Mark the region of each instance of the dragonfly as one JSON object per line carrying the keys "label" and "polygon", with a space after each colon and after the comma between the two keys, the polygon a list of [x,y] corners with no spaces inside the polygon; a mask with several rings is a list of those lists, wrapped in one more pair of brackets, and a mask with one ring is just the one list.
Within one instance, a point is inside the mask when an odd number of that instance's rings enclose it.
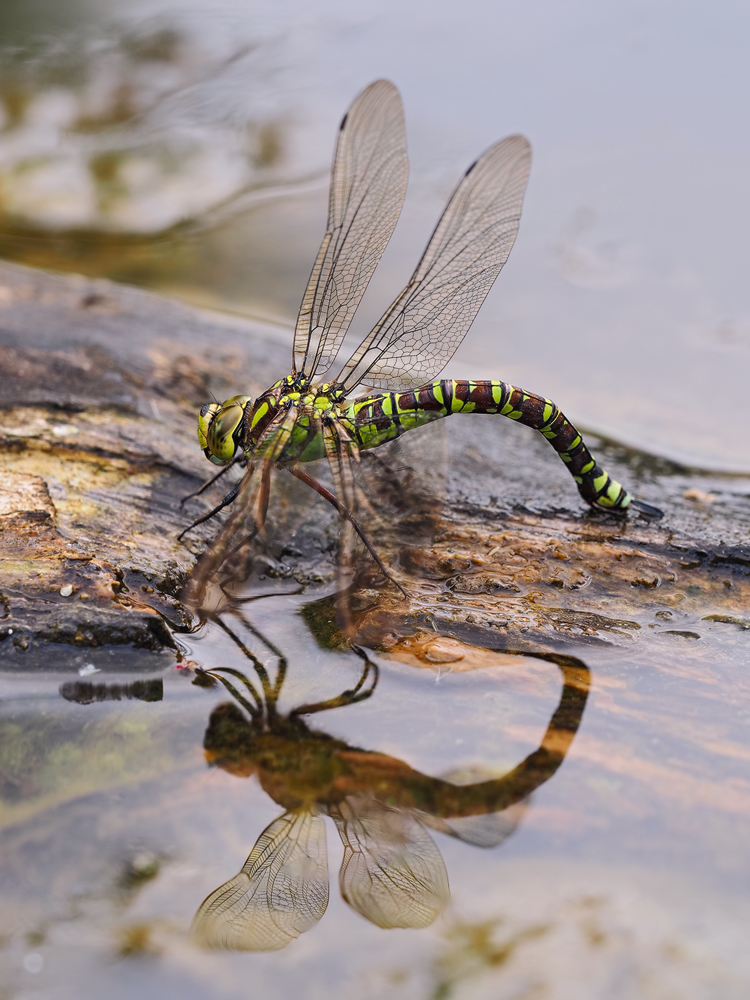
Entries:
{"label": "dragonfly", "polygon": [[[325,815],[333,821],[344,848],[338,881],[343,900],[368,921],[382,928],[429,926],[449,903],[450,891],[445,863],[430,829],[480,848],[498,848],[522,821],[530,795],[558,771],[582,721],[590,684],[589,669],[576,658],[554,654],[532,654],[558,666],[563,680],[559,702],[538,748],[502,777],[476,768],[471,782],[427,775],[391,755],[354,746],[308,724],[311,716],[368,700],[374,693],[380,677],[378,665],[363,647],[351,647],[363,662],[358,681],[336,697],[302,704],[283,714],[277,706],[289,665],[282,652],[243,616],[235,613],[240,630],[224,616],[212,618],[253,664],[254,676],[234,667],[198,668],[195,684],[222,684],[234,700],[214,707],[203,741],[207,763],[240,778],[254,777],[282,811],[261,833],[240,871],[209,894],[199,907],[193,922],[193,937],[208,948],[253,951],[279,950],[313,927],[323,916],[330,900]],[[277,659],[276,675],[254,654],[238,633],[245,628]]]}
{"label": "dragonfly", "polygon": [[[194,573],[191,596],[199,603],[206,586],[238,544],[261,531],[266,517],[273,469],[286,469],[330,502],[340,515],[339,569],[345,577],[358,535],[386,576],[392,580],[357,518],[355,467],[362,454],[430,422],[456,413],[497,414],[534,428],[549,442],[570,471],[583,499],[593,508],[620,515],[634,509],[651,518],[663,513],[633,496],[597,463],[576,428],[553,401],[500,380],[437,380],[438,375],[458,348],[509,255],[517,235],[531,161],[530,145],[522,135],[508,137],[490,147],[470,166],[455,189],[408,284],[335,375],[331,375],[348,328],[397,223],[406,192],[408,165],[403,109],[399,92],[390,81],[378,80],[358,95],[341,122],[332,169],[327,226],[302,301],[294,333],[291,372],[256,398],[243,394],[202,406],[197,422],[200,446],[211,463],[226,467],[241,459],[247,463],[244,477],[214,510],[195,521],[193,527],[234,503],[228,518]],[[317,481],[303,466],[324,457],[330,466],[334,491]]]}

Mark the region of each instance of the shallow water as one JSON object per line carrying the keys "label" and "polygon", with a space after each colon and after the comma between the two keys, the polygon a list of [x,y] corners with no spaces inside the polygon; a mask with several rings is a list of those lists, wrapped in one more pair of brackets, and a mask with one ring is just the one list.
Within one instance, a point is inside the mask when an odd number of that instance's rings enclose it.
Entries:
{"label": "shallow water", "polygon": [[[735,626],[702,623],[700,640],[663,635],[664,663],[654,654],[658,641],[595,646],[563,663],[478,651],[455,640],[417,661],[392,650],[375,658],[381,671],[370,698],[303,718],[308,729],[343,742],[306,751],[310,739],[283,727],[292,708],[335,697],[355,685],[364,665],[355,654],[322,649],[304,627],[288,628],[303,598],[277,597],[253,603],[252,625],[288,656],[272,750],[245,740],[248,725],[240,723],[233,740],[206,732],[211,711],[228,697],[221,685],[195,687],[190,670],[166,669],[162,700],[69,701],[57,692],[71,675],[3,678],[2,975],[9,997],[242,996],[249,976],[263,996],[302,996],[552,997],[744,997],[750,977],[746,948],[749,802],[746,651]],[[289,927],[289,913],[311,889],[282,893],[269,944],[284,951],[249,954],[204,950],[192,943],[191,923],[203,899],[238,872],[264,828],[303,801],[326,812],[343,799],[360,819],[359,837],[388,877],[388,917],[367,896],[355,914],[332,881],[327,911]],[[216,629],[186,643],[190,660],[242,670],[260,688],[258,677],[231,638]],[[235,620],[230,625],[275,678],[278,660],[257,637]],[[331,873],[343,854],[332,822],[325,832]],[[460,820],[440,775],[466,791]],[[106,671],[81,683],[133,683],[133,676]],[[442,856],[450,889],[424,885],[426,870],[438,884]],[[377,923],[420,924],[428,929],[385,929]],[[526,759],[536,765],[501,781]],[[202,928],[222,941],[226,928]],[[405,886],[393,875],[400,858]],[[288,858],[280,877],[296,870]],[[229,678],[249,697],[237,675]],[[250,933],[244,947],[258,947]]]}
{"label": "shallow water", "polygon": [[[457,636],[445,623],[462,594],[441,585],[425,608],[426,632],[378,636],[360,700],[294,720],[293,708],[350,693],[364,674],[361,656],[327,645],[330,630],[309,605],[330,591],[268,597],[247,606],[247,622],[224,618],[275,681],[281,651],[288,662],[275,715],[262,735],[250,727],[251,694],[240,677],[228,675],[247,704],[226,742],[211,712],[233,699],[221,683],[195,685],[196,669],[231,667],[261,689],[257,666],[218,624],[179,639],[183,658],[120,658],[113,648],[30,673],[0,673],[0,997],[366,997],[740,1000],[749,993],[750,761],[747,614],[692,582],[690,553],[677,583],[635,581],[625,622],[563,617],[575,587],[577,611],[603,610],[583,577],[546,579],[537,608],[561,617],[544,635],[555,654],[505,655],[487,629]],[[413,175],[402,221],[355,324],[363,331],[405,281],[457,177],[482,148],[513,130],[529,135],[536,155],[519,237],[508,265],[447,375],[507,378],[555,398],[574,420],[659,457],[608,449],[606,466],[645,492],[657,480],[683,533],[738,553],[746,541],[748,479],[721,471],[750,472],[745,436],[750,314],[743,263],[748,142],[739,103],[747,88],[747,16],[732,5],[627,4],[605,11],[588,2],[542,12],[521,3],[449,5],[227,4],[219,14],[183,3],[178,15],[154,0],[130,5],[127,23],[105,0],[6,7],[0,25],[14,53],[2,77],[0,255],[32,265],[105,276],[275,322],[272,335],[285,343],[322,229],[330,155],[338,119],[356,92],[379,75],[394,79],[404,96]],[[214,950],[200,945],[229,932],[196,916],[203,901],[239,872],[264,829],[295,809],[319,810],[304,865],[298,855],[281,867],[274,920],[256,900],[273,951]],[[519,463],[532,433],[475,432],[454,417],[445,486],[450,502],[500,506],[568,503],[570,486],[563,468]],[[336,880],[345,852],[334,818],[349,815],[391,886],[385,897]],[[512,617],[529,594],[500,593],[494,612]],[[670,456],[716,475],[665,467]],[[331,894],[323,911],[326,856]],[[374,862],[364,883],[380,884]]]}

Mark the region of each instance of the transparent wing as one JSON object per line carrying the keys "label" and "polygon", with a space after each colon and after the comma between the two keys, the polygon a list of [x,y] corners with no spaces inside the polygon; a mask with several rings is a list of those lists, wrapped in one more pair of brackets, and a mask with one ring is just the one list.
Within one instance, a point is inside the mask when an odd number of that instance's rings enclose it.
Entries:
{"label": "transparent wing", "polygon": [[333,166],[327,228],[304,295],[296,326],[293,354],[294,370],[310,376],[322,374],[331,366],[357,307],[396,225],[405,195],[408,173],[408,165],[402,103],[397,89],[388,81],[380,80],[368,87],[354,102],[341,124]]}
{"label": "transparent wing", "polygon": [[499,812],[481,814],[463,817],[441,818],[420,812],[416,813],[420,821],[436,830],[478,847],[485,848],[497,847],[513,834],[524,817],[528,803],[527,799],[514,804]]}
{"label": "transparent wing", "polygon": [[199,908],[193,923],[193,933],[198,942],[206,947],[250,951],[278,950],[310,928],[321,918],[327,907],[329,888],[324,820],[308,812],[285,813],[264,830],[240,872],[209,895]]}
{"label": "transparent wing", "polygon": [[407,812],[388,807],[374,799],[361,796],[350,796],[332,814],[345,849],[340,872],[340,889],[344,900],[369,921],[383,928],[404,927],[425,927],[431,924],[448,903],[450,896],[447,872],[440,852],[428,832]]}
{"label": "transparent wing", "polygon": [[[489,848],[498,846],[513,834],[524,818],[530,802],[529,795],[497,811],[458,816],[448,816],[431,815],[415,809],[414,814],[422,823],[433,829],[478,847]],[[480,766],[470,766],[441,775],[442,779],[456,785],[477,785],[498,778],[497,771]]]}
{"label": "transparent wing", "polygon": [[267,443],[261,461],[249,463],[240,485],[230,515],[209,547],[200,559],[191,576],[184,594],[184,600],[191,607],[202,612],[215,611],[223,602],[222,592],[214,586],[218,581],[219,576],[233,561],[233,555],[238,557],[240,573],[234,580],[244,582],[242,550],[264,526],[274,463],[283,452],[294,424],[297,411],[291,407],[288,411],[280,410],[263,433]]}
{"label": "transparent wing", "polygon": [[435,377],[455,352],[510,253],[517,233],[531,160],[530,146],[524,137],[512,136],[490,148],[470,167],[453,194],[407,287],[399,296],[343,368],[338,380],[349,393],[359,382],[385,389],[413,389]]}

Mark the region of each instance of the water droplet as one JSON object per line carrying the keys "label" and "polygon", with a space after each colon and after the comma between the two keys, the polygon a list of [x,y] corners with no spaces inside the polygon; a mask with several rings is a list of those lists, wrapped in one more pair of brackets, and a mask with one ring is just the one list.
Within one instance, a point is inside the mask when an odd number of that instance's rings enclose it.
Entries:
{"label": "water droplet", "polygon": [[42,955],[37,952],[32,952],[23,957],[23,967],[28,973],[36,974],[40,972],[44,965],[44,959]]}

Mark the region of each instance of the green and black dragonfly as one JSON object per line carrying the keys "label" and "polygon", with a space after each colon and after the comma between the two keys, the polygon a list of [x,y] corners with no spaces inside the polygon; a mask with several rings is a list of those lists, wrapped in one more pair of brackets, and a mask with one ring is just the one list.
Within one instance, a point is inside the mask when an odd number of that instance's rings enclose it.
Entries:
{"label": "green and black dragonfly", "polygon": [[[374,82],[357,97],[341,123],[332,171],[327,228],[302,301],[294,337],[292,372],[255,399],[243,395],[203,406],[199,418],[199,441],[211,462],[225,466],[244,457],[248,468],[241,482],[208,517],[235,501],[233,510],[200,565],[193,589],[198,596],[234,547],[263,527],[273,470],[283,466],[333,504],[341,516],[340,567],[349,565],[356,532],[385,572],[357,520],[353,465],[363,450],[372,449],[430,421],[460,412],[499,414],[535,428],[550,442],[570,471],[584,500],[593,507],[623,515],[631,506],[649,517],[662,512],[634,498],[595,461],[577,430],[552,401],[502,381],[433,380],[456,351],[511,251],[517,232],[531,160],[530,145],[523,136],[511,136],[490,147],[469,167],[453,194],[409,283],[334,377],[329,376],[350,323],[398,220],[405,194],[408,170],[403,109],[398,91],[388,80]],[[330,464],[335,494],[316,481],[301,466],[324,456]],[[361,384],[381,390],[352,398]]]}

